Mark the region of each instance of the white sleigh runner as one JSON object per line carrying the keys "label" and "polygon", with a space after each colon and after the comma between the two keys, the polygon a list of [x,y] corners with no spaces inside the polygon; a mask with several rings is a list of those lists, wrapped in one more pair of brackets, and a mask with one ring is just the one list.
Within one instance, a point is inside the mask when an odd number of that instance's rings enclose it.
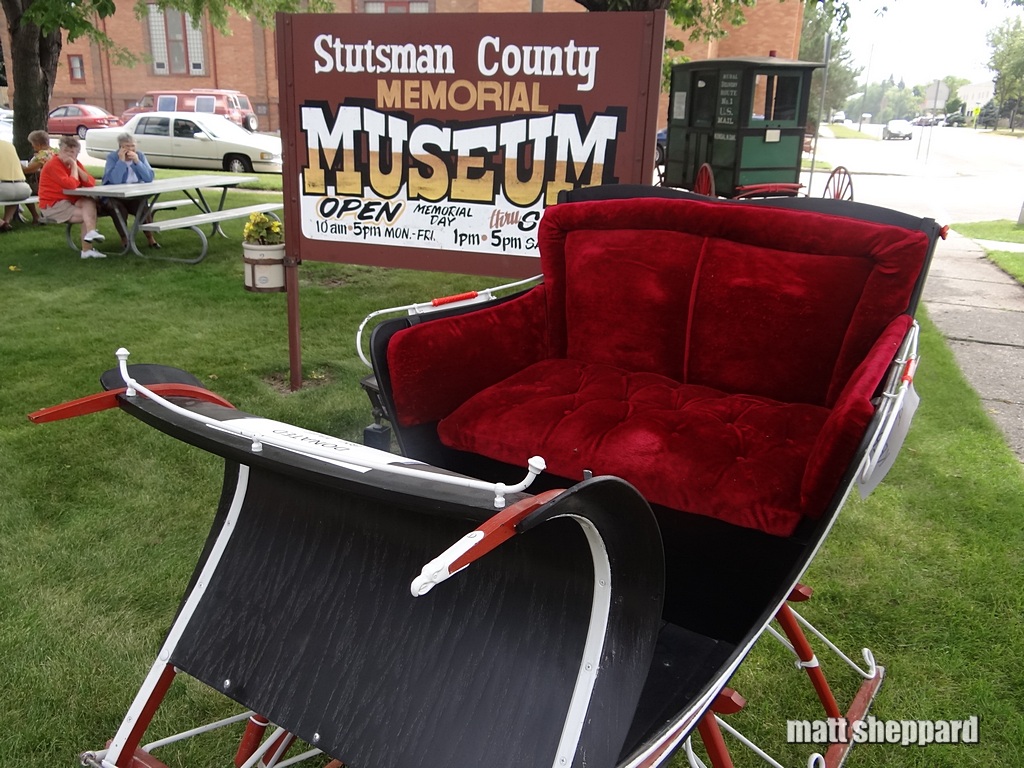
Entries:
{"label": "white sleigh runner", "polygon": [[[741,737],[721,718],[744,703],[726,684],[766,629],[789,646],[813,683],[827,717],[863,718],[885,674],[866,650],[863,667],[841,656],[864,680],[850,706],[839,707],[803,629],[810,627],[788,605],[810,596],[800,581],[853,486],[871,474],[887,441],[894,445],[917,358],[917,324],[904,317],[906,327],[869,388],[873,414],[825,511],[786,537],[652,504],[630,479],[604,474],[575,479],[545,469],[560,460],[542,440],[510,472],[466,473],[448,450],[429,457],[423,430],[407,432],[389,388],[401,358],[386,356],[388,329],[375,334],[373,359],[383,417],[396,427],[405,457],[240,412],[184,371],[159,365],[127,365],[127,351],[119,351],[119,365],[100,377],[105,392],[32,414],[33,421],[53,421],[116,406],[164,433],[225,459],[224,489],[209,534],[165,641],[108,747],[84,752],[83,764],[100,768],[159,767],[161,746],[221,727],[240,730],[235,766],[344,765],[353,767],[645,768],[662,765],[681,749],[692,765],[732,765],[722,730],[736,736],[772,765],[780,765]],[[238,715],[171,735],[147,733],[154,714],[177,674],[187,674],[239,704]],[[921,221],[917,277],[922,282],[939,227]],[[850,743],[838,743],[808,758],[809,766],[840,766]],[[422,326],[467,314],[450,305]],[[745,564],[742,574],[718,565],[726,560]],[[699,733],[705,749],[703,759],[690,741]],[[515,298],[497,304],[515,312]],[[832,645],[811,627],[813,639]]]}

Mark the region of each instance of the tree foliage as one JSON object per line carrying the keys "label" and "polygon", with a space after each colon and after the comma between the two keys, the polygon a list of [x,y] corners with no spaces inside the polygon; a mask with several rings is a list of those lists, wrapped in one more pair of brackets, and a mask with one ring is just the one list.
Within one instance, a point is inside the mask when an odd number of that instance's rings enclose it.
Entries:
{"label": "tree foliage", "polygon": [[1024,98],[1024,26],[1019,16],[1012,19],[1008,19],[999,27],[990,32],[987,39],[992,52],[989,67],[996,73],[995,84],[995,99],[1003,108],[1011,104],[1010,118],[1011,131],[1014,127],[1018,106]]}
{"label": "tree foliage", "polygon": [[[107,49],[114,49],[123,55],[129,52],[117,48],[96,22],[114,15],[117,9],[116,0],[0,0],[11,36],[11,72],[7,73],[14,86],[14,141],[19,153],[26,157],[30,148],[26,136],[34,129],[45,129],[49,100],[53,90],[64,34],[72,41],[84,37]],[[269,23],[276,12],[323,12],[333,10],[332,0],[158,0],[157,7],[161,9],[172,8],[187,12],[194,19],[206,19],[221,32],[226,31],[230,12],[235,12],[265,25]],[[121,10],[132,9],[137,17],[143,18],[149,6],[146,0],[121,0]]]}
{"label": "tree foliage", "polygon": [[925,100],[926,86],[922,85],[906,87],[905,83],[895,83],[891,77],[879,83],[868,84],[865,93],[860,93],[848,100],[847,107],[848,114],[869,114],[873,123],[885,123],[892,119],[911,118],[922,112]]}
{"label": "tree foliage", "polygon": [[589,11],[600,12],[665,10],[669,18],[682,30],[688,30],[690,40],[709,40],[724,36],[726,26],[739,26],[745,22],[745,10],[756,5],[756,0],[720,0],[716,2],[705,2],[705,0],[575,0]]}

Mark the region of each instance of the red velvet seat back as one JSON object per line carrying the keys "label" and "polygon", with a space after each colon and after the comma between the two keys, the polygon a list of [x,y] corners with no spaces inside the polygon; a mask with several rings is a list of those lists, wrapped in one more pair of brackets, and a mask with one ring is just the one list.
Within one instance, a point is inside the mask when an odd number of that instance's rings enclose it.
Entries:
{"label": "red velvet seat back", "polygon": [[810,212],[687,200],[629,199],[565,204],[547,209],[541,224],[541,248],[545,287],[549,355],[661,374],[685,384],[698,384],[726,391],[831,407],[843,386],[889,322],[906,309],[928,251],[928,237],[922,232]]}

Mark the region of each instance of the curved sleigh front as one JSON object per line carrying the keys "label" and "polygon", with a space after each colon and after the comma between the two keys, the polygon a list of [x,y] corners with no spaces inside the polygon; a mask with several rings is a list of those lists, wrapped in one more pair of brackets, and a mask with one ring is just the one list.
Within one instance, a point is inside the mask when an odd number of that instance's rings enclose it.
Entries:
{"label": "curved sleigh front", "polygon": [[[614,766],[623,746],[654,657],[661,620],[664,567],[660,534],[647,504],[630,486],[617,478],[595,478],[562,492],[509,494],[497,512],[494,492],[464,485],[458,476],[337,439],[241,413],[208,397],[150,397],[131,386],[114,396],[121,408],[158,429],[226,458],[225,486],[211,532],[172,627],[123,724],[106,749],[86,756],[95,766],[161,765],[143,744],[146,725],[176,673],[186,672],[281,729],[279,745],[297,738],[350,766]],[[438,578],[439,563],[453,546],[452,570]]]}

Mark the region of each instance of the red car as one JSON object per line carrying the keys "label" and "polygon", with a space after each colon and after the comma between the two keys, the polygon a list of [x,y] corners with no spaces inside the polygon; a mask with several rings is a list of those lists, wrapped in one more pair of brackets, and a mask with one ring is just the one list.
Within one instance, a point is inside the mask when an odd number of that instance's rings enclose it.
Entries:
{"label": "red car", "polygon": [[47,131],[51,134],[64,134],[69,135],[76,134],[84,140],[88,129],[115,127],[124,125],[120,118],[111,114],[102,108],[86,104],[69,104],[59,106],[50,112],[48,118]]}

